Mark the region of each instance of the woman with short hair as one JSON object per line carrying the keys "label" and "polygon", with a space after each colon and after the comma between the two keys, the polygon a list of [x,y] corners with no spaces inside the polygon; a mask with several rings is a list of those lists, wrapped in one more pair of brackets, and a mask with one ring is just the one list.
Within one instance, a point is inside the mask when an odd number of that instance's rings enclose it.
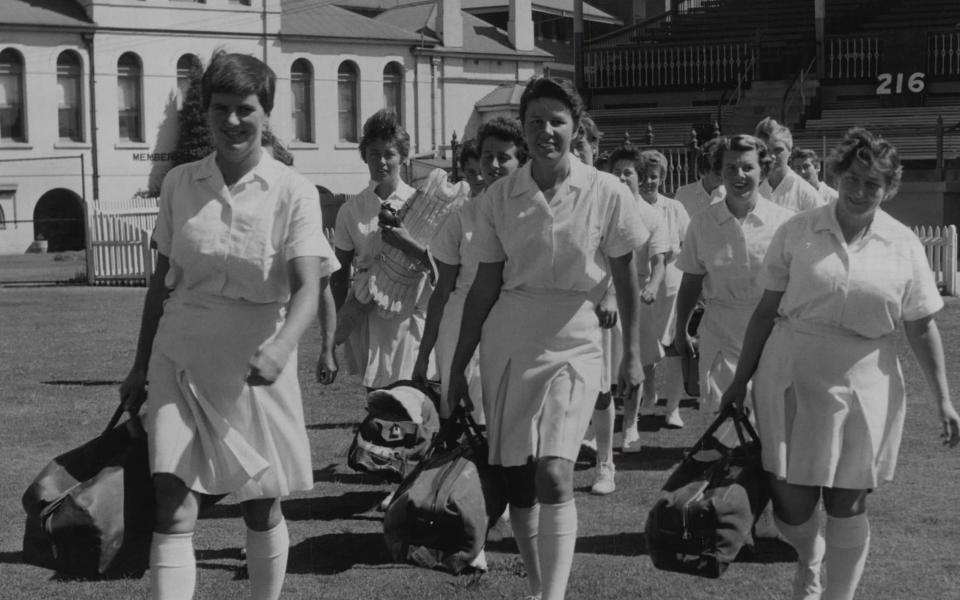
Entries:
{"label": "woman with short hair", "polygon": [[793,144],[792,134],[788,128],[770,117],[766,117],[756,125],[755,136],[766,144],[772,160],[766,180],[760,185],[760,193],[766,198],[777,204],[794,212],[800,212],[821,206],[825,203],[819,191],[792,170],[789,165]]}
{"label": "woman with short hair", "polygon": [[[750,379],[765,471],[769,473],[775,517],[779,531],[797,550],[799,562],[793,585],[793,600],[852,600],[863,571],[870,539],[865,500],[869,492],[893,477],[903,428],[906,405],[904,383],[894,340],[900,323],[932,391],[941,422],[943,443],[955,448],[960,441],[960,419],[949,397],[941,339],[933,315],[944,306],[917,235],[883,211],[882,204],[896,194],[902,171],[895,147],[866,129],[850,129],[828,162],[840,186],[836,202],[793,217],[779,228],[771,242],[757,283],[765,290],[747,326],[741,358],[722,403],[742,407]],[[827,517],[823,535],[817,505],[822,499]],[[820,560],[826,564],[826,586],[820,584]]]}
{"label": "woman with short hair", "polygon": [[[126,408],[135,415],[146,398],[145,424],[156,499],[156,522],[150,550],[150,595],[159,600],[184,600],[194,596],[196,569],[192,540],[201,495],[231,495],[239,501],[247,530],[245,550],[252,599],[278,599],[285,575],[289,538],[278,498],[313,488],[311,458],[297,378],[297,343],[319,310],[324,344],[319,368],[326,384],[335,374],[332,339],[334,315],[326,278],[339,267],[324,237],[317,188],[305,178],[271,158],[261,147],[261,138],[273,104],[276,76],[268,66],[250,55],[215,53],[200,82],[215,152],[203,159],[173,168],[163,179],[157,223],[153,235],[159,258],[147,292],[134,365],[120,389]],[[149,398],[144,397],[149,376]]]}
{"label": "woman with short hair", "polygon": [[580,162],[570,152],[584,103],[570,82],[542,77],[531,80],[522,94],[519,110],[531,159],[520,170],[492,184],[478,200],[477,221],[471,246],[480,264],[466,299],[459,339],[452,364],[448,394],[453,402],[467,398],[466,368],[478,342],[489,447],[489,464],[502,466],[507,479],[512,528],[526,569],[531,595],[546,600],[564,598],[576,543],[577,517],[573,496],[573,467],[598,394],[601,365],[600,330],[594,309],[613,277],[624,328],[624,357],[618,377],[621,390],[637,386],[642,376],[637,341],[636,299],[639,293],[632,255],[649,235],[637,216],[634,200],[616,179]]}

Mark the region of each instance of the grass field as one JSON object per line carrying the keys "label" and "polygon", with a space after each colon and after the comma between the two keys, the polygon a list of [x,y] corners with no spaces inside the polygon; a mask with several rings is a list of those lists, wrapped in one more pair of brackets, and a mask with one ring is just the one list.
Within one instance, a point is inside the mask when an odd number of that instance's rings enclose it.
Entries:
{"label": "grass field", "polygon": [[[19,496],[48,459],[97,435],[117,403],[117,386],[131,363],[144,289],[24,285],[45,279],[34,268],[41,264],[18,262],[16,277],[5,259],[0,259],[0,386],[0,444],[5,460],[0,475],[0,598],[146,598],[147,578],[80,582],[22,563],[20,553],[23,518]],[[351,472],[344,464],[352,426],[363,416],[363,398],[356,378],[344,376],[326,389],[311,381],[318,340],[315,330],[306,336],[299,352],[308,428],[312,443],[316,484],[313,491],[284,501],[292,544],[284,597],[377,600],[435,598],[493,599],[522,597],[526,585],[512,539],[495,530],[487,547],[491,571],[481,576],[453,576],[390,562],[382,541],[380,515],[374,508],[390,486]],[[710,418],[691,407],[683,408],[687,427],[679,431],[660,429],[657,417],[644,418],[644,452],[616,457],[618,491],[602,499],[585,493],[593,475],[588,462],[579,463],[575,481],[580,527],[569,599],[785,599],[792,573],[792,552],[772,540],[763,544],[754,560],[733,565],[719,581],[655,571],[646,555],[642,526],[663,480]],[[940,447],[936,419],[918,369],[902,340],[900,346],[910,395],[907,422],[896,481],[872,494],[869,501],[874,540],[859,598],[942,600],[960,598],[960,519],[956,518],[960,488],[960,455]],[[198,567],[197,598],[244,598],[247,594],[240,553],[244,533],[238,505],[228,498],[201,517],[195,538]],[[951,299],[940,317],[953,390],[960,390],[960,302]],[[65,277],[71,277],[83,262],[70,264]]]}

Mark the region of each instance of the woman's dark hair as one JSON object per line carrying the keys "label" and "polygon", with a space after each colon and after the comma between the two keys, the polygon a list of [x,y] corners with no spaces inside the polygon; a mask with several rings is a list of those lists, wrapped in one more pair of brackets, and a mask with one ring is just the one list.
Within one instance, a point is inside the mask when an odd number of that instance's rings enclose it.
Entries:
{"label": "woman's dark hair", "polygon": [[773,161],[766,144],[760,138],[745,134],[739,134],[732,136],[724,136],[720,138],[712,154],[712,167],[714,172],[718,173],[722,171],[724,153],[728,151],[741,152],[756,151],[762,174],[766,176]]}
{"label": "woman's dark hair", "polygon": [[584,105],[582,99],[574,86],[569,80],[542,76],[538,76],[530,79],[521,95],[519,112],[521,122],[525,121],[526,110],[531,101],[542,98],[552,98],[565,104],[570,111],[575,127],[579,127],[580,120],[584,110]]}
{"label": "woman's dark hair", "polygon": [[833,150],[827,160],[827,165],[830,172],[838,178],[851,168],[855,161],[867,168],[874,168],[881,172],[886,183],[888,196],[894,195],[898,190],[902,176],[902,168],[896,148],[879,135],[860,127],[855,127],[848,130],[843,139]]}
{"label": "woman's dark hair", "polygon": [[394,143],[403,160],[408,159],[410,147],[410,137],[401,124],[399,117],[393,109],[381,109],[368,118],[363,126],[362,136],[359,145],[361,157],[366,161],[366,149],[373,140],[383,140]]}
{"label": "woman's dark hair", "polygon": [[516,157],[521,165],[526,162],[527,154],[527,149],[521,124],[517,119],[501,117],[496,117],[481,126],[478,133],[477,140],[477,146],[478,150],[482,155],[483,143],[488,138],[495,138],[507,142],[512,142],[516,147]]}
{"label": "woman's dark hair", "polygon": [[612,171],[615,164],[621,161],[628,161],[634,164],[634,168],[638,168],[642,164],[641,159],[641,151],[634,148],[621,148],[616,149],[609,157],[608,162],[608,170]]}
{"label": "woman's dark hair", "polygon": [[234,94],[240,96],[256,95],[265,113],[269,115],[272,111],[276,84],[276,76],[273,70],[262,61],[250,55],[235,53],[228,53],[219,49],[213,55],[201,79],[201,94],[203,110],[209,110],[211,98],[214,93]]}
{"label": "woman's dark hair", "polygon": [[714,137],[703,144],[697,157],[696,162],[697,173],[702,176],[707,173],[713,171],[713,158],[720,141],[720,137]]}
{"label": "woman's dark hair", "polygon": [[818,167],[821,163],[820,158],[815,150],[796,147],[792,150],[790,158],[791,162],[809,159],[813,161]]}
{"label": "woman's dark hair", "polygon": [[472,159],[478,161],[480,160],[480,154],[478,145],[476,141],[472,139],[467,139],[462,142],[458,154],[458,165],[461,170],[465,169],[467,161]]}

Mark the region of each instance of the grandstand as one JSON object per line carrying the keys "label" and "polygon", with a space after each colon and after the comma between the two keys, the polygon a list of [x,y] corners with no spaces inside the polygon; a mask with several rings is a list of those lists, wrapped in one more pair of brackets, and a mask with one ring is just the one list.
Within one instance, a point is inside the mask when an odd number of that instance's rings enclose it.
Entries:
{"label": "grandstand", "polygon": [[586,42],[583,56],[585,93],[593,115],[606,135],[605,148],[622,140],[625,130],[633,141],[643,141],[649,126],[654,132],[654,144],[687,144],[694,129],[701,143],[717,123],[724,133],[748,131],[761,116],[771,115],[791,126],[797,143],[821,151],[834,145],[848,127],[858,124],[878,130],[897,145],[908,168],[908,178],[960,179],[960,131],[960,85],[960,1],[954,0],[734,0],[676,0],[668,12]]}

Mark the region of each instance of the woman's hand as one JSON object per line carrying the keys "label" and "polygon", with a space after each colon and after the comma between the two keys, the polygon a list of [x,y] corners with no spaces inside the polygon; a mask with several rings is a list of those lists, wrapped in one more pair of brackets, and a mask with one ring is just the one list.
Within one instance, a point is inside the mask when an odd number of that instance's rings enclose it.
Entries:
{"label": "woman's hand", "polygon": [[135,417],[139,412],[141,407],[146,399],[147,374],[145,370],[135,368],[130,371],[120,387],[120,395],[124,408],[131,417]]}
{"label": "woman's hand", "polygon": [[249,371],[245,380],[250,386],[272,385],[279,376],[285,366],[294,347],[285,342],[275,339],[262,345],[249,361]]}
{"label": "woman's hand", "polygon": [[385,243],[399,250],[409,257],[417,261],[424,250],[423,246],[416,241],[402,223],[395,227],[385,224],[381,224],[381,237]]}
{"label": "woman's hand", "polygon": [[747,393],[747,384],[733,381],[722,396],[720,406],[720,412],[726,410],[728,406],[733,405],[738,414],[745,415],[744,404]]}
{"label": "woman's hand", "polygon": [[625,357],[620,362],[617,385],[618,394],[623,398],[628,398],[636,390],[640,387],[644,379],[642,364],[638,356],[632,359]]}
{"label": "woman's hand", "polygon": [[640,292],[640,297],[641,301],[645,304],[652,304],[656,299],[658,286],[654,286],[649,283],[643,287]]}
{"label": "woman's hand", "polygon": [[682,332],[680,331],[675,332],[673,344],[679,356],[695,357],[697,354],[697,340],[686,332],[686,328]]}
{"label": "woman's hand", "polygon": [[952,448],[960,444],[960,417],[952,404],[949,400],[943,400],[939,406],[939,414],[943,427],[943,431],[941,435],[944,444]]}
{"label": "woman's hand", "polygon": [[469,397],[468,390],[468,384],[464,374],[465,373],[453,371],[450,375],[447,391],[447,398],[452,411],[457,406],[461,404],[468,413],[472,412],[474,408],[472,401]]}
{"label": "woman's hand", "polygon": [[599,303],[596,305],[595,310],[601,328],[608,329],[616,325],[618,318],[618,309],[616,295],[608,290]]}
{"label": "woman's hand", "polygon": [[338,373],[339,367],[334,352],[323,350],[316,365],[316,373],[317,381],[324,385],[328,385],[334,382]]}

